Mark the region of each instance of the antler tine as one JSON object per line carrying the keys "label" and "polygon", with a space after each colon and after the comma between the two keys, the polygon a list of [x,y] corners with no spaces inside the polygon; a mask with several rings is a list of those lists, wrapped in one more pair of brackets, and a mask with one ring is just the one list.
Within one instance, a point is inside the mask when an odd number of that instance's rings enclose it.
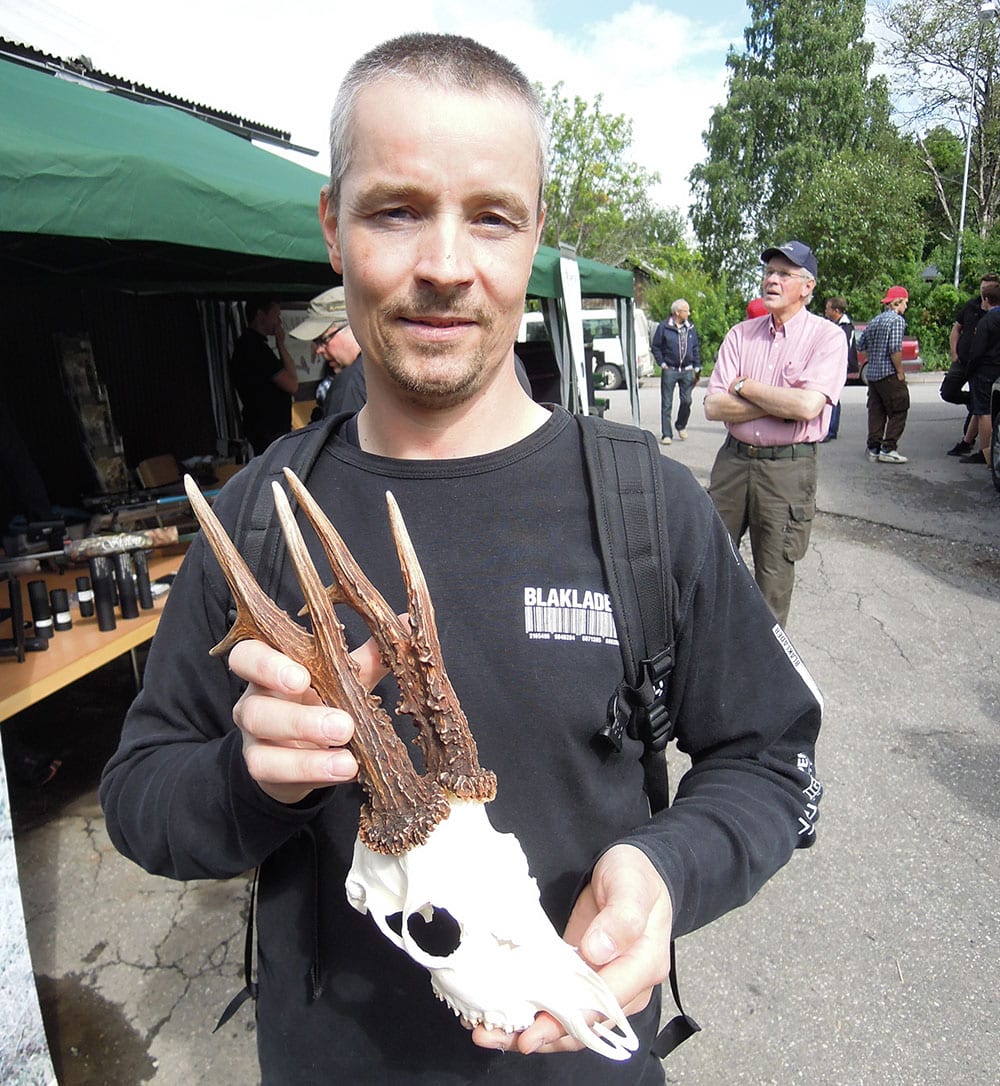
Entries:
{"label": "antler tine", "polygon": [[187,476],[185,486],[193,508],[226,577],[236,602],[237,620],[227,637],[211,651],[219,653],[245,639],[258,638],[308,669],[314,689],[325,704],[345,709],[354,717],[355,733],[349,747],[359,763],[359,779],[369,800],[360,813],[359,836],[373,852],[400,854],[425,841],[433,828],[449,814],[449,805],[438,784],[418,775],[378,698],[366,691],[344,641],[343,632],[310,558],[284,492],[274,483],[275,505],[299,582],[313,610],[314,636],[298,625],[264,594],[193,481]]}
{"label": "antler tine", "polygon": [[211,649],[211,655],[223,655],[241,641],[256,638],[271,644],[281,644],[284,652],[295,660],[309,654],[309,634],[269,599],[258,584],[190,475],[184,475],[184,486],[193,510],[228,583],[236,605],[236,620],[225,638]]}
{"label": "antler tine", "polygon": [[392,492],[386,491],[386,498],[392,532],[407,592],[411,633],[407,643],[410,650],[402,664],[408,672],[407,699],[402,707],[423,725],[419,737],[429,769],[440,783],[461,798],[489,801],[496,795],[496,776],[479,765],[477,747],[467,719],[445,669],[430,593],[402,515]]}
{"label": "antler tine", "polygon": [[[409,629],[373,586],[326,515],[291,470],[284,469],[291,490],[315,530],[330,563],[335,581],[328,590],[328,599],[348,604],[363,618],[379,648],[383,662],[395,675],[401,694],[398,712],[411,716],[418,730],[416,739],[423,752],[430,777],[463,799],[491,799],[495,793],[495,777],[479,767],[475,744],[456,695],[444,669],[429,593],[397,506],[393,531],[410,598],[411,624],[417,614],[424,618]],[[414,567],[419,585],[414,603],[413,575],[406,573],[405,562]],[[418,631],[430,627],[429,646],[423,643]],[[400,531],[405,539],[405,560],[398,541]]]}
{"label": "antler tine", "polygon": [[362,617],[379,648],[384,664],[392,669],[399,652],[399,643],[408,637],[408,629],[371,582],[353,556],[337,530],[316,501],[291,469],[286,467],[284,473],[290,489],[316,533],[333,571],[334,581],[326,590],[326,597],[334,603],[345,602]]}

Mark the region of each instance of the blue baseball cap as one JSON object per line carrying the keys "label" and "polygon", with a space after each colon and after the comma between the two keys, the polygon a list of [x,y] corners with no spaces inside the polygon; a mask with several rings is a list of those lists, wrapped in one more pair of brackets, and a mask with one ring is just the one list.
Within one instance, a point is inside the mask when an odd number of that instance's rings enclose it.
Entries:
{"label": "blue baseball cap", "polygon": [[811,249],[800,241],[794,240],[765,250],[761,255],[761,262],[765,263],[773,256],[783,256],[792,263],[806,270],[814,279],[818,278],[817,264],[815,256]]}

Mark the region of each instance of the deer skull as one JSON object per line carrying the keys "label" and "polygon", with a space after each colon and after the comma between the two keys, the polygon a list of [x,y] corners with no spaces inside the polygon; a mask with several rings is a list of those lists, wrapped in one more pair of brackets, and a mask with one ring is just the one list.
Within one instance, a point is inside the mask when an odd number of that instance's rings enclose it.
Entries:
{"label": "deer skull", "polygon": [[[484,804],[496,796],[496,776],[479,766],[475,740],[444,668],[430,595],[396,502],[387,492],[390,521],[408,596],[408,624],[398,617],[368,580],[323,512],[295,475],[286,468],[287,482],[320,540],[334,574],[333,586],[323,589],[283,489],[273,484],[276,509],[313,625],[312,635],[290,618],[264,594],[190,477],[184,481],[192,506],[233,592],[238,617],[226,638],[211,650],[218,655],[248,637],[263,640],[308,669],[320,698],[353,714],[356,732],[351,744],[366,797],[346,888],[351,905],[370,914],[384,935],[430,972],[433,991],[467,1022],[510,1031],[525,1029],[542,1009],[558,1019],[568,1033],[596,1052],[615,1060],[626,1060],[639,1045],[635,1033],[607,985],[554,930],[541,907],[537,886],[515,835],[498,833],[489,822]],[[362,616],[402,692],[398,712],[412,716],[427,769],[418,774],[381,703],[362,684],[332,605],[346,603]]]}

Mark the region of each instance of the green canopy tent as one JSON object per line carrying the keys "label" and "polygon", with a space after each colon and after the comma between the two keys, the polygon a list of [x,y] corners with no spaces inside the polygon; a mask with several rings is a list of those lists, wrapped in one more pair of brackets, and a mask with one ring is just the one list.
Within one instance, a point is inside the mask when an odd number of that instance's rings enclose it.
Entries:
{"label": "green canopy tent", "polygon": [[542,246],[537,253],[526,293],[540,300],[560,371],[561,403],[574,412],[589,413],[595,409],[593,384],[589,376],[582,336],[581,298],[614,298],[633,420],[638,424],[639,416],[633,275],[628,271],[576,256],[575,251],[567,245],[557,249]]}
{"label": "green canopy tent", "polygon": [[8,281],[95,281],[135,292],[180,291],[237,296],[259,291],[306,297],[335,283],[315,216],[322,176],[169,105],[147,104],[11,62],[0,62],[0,99],[4,104],[0,133],[0,273]]}

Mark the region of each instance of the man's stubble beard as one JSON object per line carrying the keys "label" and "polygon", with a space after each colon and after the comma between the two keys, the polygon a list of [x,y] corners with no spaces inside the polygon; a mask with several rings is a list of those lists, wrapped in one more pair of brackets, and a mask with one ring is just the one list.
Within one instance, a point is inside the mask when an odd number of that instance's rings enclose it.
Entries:
{"label": "man's stubble beard", "polygon": [[[480,334],[480,342],[468,355],[459,355],[454,346],[428,344],[403,347],[395,338],[388,337],[384,345],[382,362],[386,373],[416,406],[444,409],[466,402],[481,389],[489,375],[487,368],[488,357],[485,344],[491,339],[496,323],[495,317],[486,311],[461,307],[462,315],[475,320]],[[452,358],[452,363],[445,373],[430,374],[420,364],[421,360],[433,361],[439,358]],[[404,307],[390,306],[384,312],[385,326],[390,327]],[[433,307],[428,306],[425,315],[436,315],[443,307],[439,304]],[[411,316],[418,315],[410,305],[404,311]]]}

